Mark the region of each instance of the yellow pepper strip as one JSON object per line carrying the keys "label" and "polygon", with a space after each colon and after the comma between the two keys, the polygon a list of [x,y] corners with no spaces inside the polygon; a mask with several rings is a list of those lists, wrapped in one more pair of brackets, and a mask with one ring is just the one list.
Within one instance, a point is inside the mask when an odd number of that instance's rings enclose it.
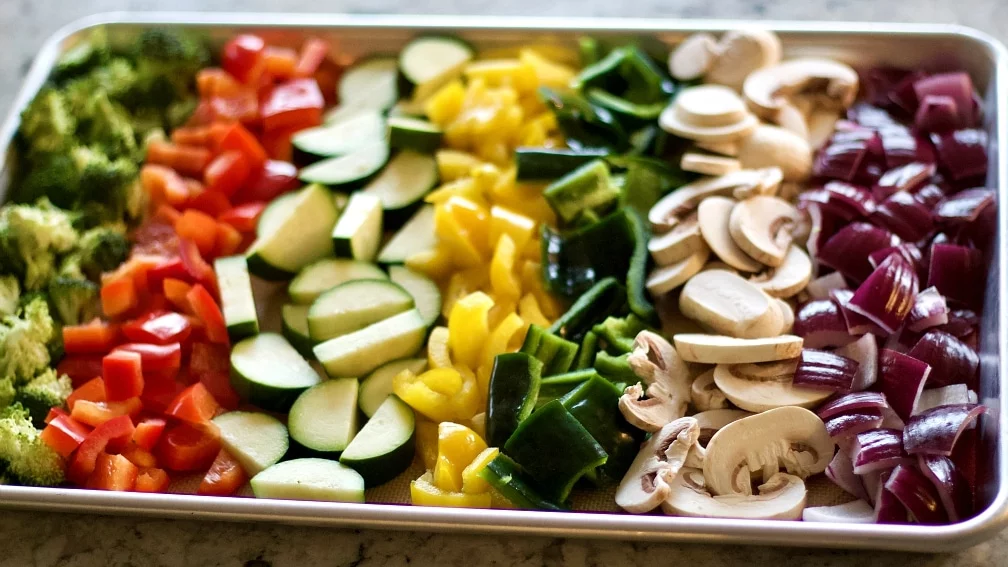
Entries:
{"label": "yellow pepper strip", "polygon": [[491,329],[496,327],[507,316],[517,311],[517,307],[518,297],[511,297],[501,298],[495,294],[491,294],[495,304],[488,314],[488,324]]}
{"label": "yellow pepper strip", "polygon": [[417,378],[433,391],[448,397],[452,397],[458,394],[462,389],[465,381],[459,371],[453,368],[434,368],[419,375]]}
{"label": "yellow pepper strip", "polygon": [[476,494],[467,494],[459,492],[453,492],[442,490],[433,484],[433,477],[430,472],[426,472],[419,478],[411,483],[410,488],[412,505],[447,507],[478,508],[490,508],[492,500],[490,493]]}
{"label": "yellow pepper strip", "polygon": [[479,477],[479,473],[486,467],[488,463],[498,456],[499,452],[498,448],[493,447],[486,449],[476,456],[473,460],[462,472],[462,492],[470,494],[477,494],[489,492],[490,486],[486,481]]}
{"label": "yellow pepper strip", "polygon": [[[481,357],[481,368],[486,367],[492,367],[495,357],[500,354],[507,352],[511,343],[516,335],[520,334],[525,327],[525,323],[521,317],[517,314],[512,312],[507,316],[493,329],[485,343]],[[488,384],[480,384],[482,392],[487,392]]]}
{"label": "yellow pepper strip", "polygon": [[473,431],[461,424],[449,422],[442,422],[438,428],[438,456],[436,465],[433,472],[433,483],[442,490],[458,492],[462,487],[462,475],[464,468],[468,465],[482,452],[487,448],[485,441]]}
{"label": "yellow pepper strip", "polygon": [[[523,250],[529,242],[533,240],[536,229],[536,221],[503,206],[495,205],[490,210],[490,221],[489,242],[491,247],[498,242],[502,235],[506,235],[510,237],[518,250]],[[538,249],[538,239],[536,243]]]}
{"label": "yellow pepper strip", "polygon": [[449,331],[447,327],[437,326],[432,330],[428,339],[427,354],[428,364],[430,368],[449,368],[453,366],[450,358],[448,342],[449,340]]}
{"label": "yellow pepper strip", "polygon": [[[433,389],[418,376],[408,370],[404,370],[393,378],[393,392],[416,411],[436,422],[448,421],[454,418],[454,413],[450,403],[450,397]],[[439,371],[452,369],[433,369]]]}
{"label": "yellow pepper strip", "polygon": [[528,323],[537,325],[548,328],[551,324],[541,311],[538,303],[534,295],[530,294],[526,294],[519,301],[518,313],[523,320]]}
{"label": "yellow pepper strip", "polygon": [[521,272],[522,286],[525,291],[534,295],[536,299],[537,303],[545,317],[549,319],[555,319],[561,315],[564,311],[564,307],[559,300],[545,290],[542,283],[541,264],[537,261],[530,261],[525,262],[522,266]]}
{"label": "yellow pepper strip", "polygon": [[418,252],[406,258],[404,264],[409,268],[426,275],[435,280],[441,281],[448,277],[451,273],[454,267],[451,251],[447,247],[441,246],[436,246],[429,250]]}
{"label": "yellow pepper strip", "polygon": [[515,59],[491,59],[478,61],[467,64],[463,71],[464,76],[470,80],[481,78],[488,86],[496,88],[503,87],[510,87],[520,93],[535,91],[539,83],[536,72],[536,68],[529,62]]}
{"label": "yellow pepper strip", "polygon": [[416,420],[415,431],[415,435],[416,451],[419,455],[426,469],[433,470],[436,465],[438,453],[438,423],[421,418]]}
{"label": "yellow pepper strip", "polygon": [[478,266],[454,273],[449,279],[445,292],[443,293],[442,308],[442,315],[447,319],[450,315],[453,308],[456,302],[464,297],[482,289],[489,283],[489,274],[486,266]]}
{"label": "yellow pepper strip", "polygon": [[435,232],[442,244],[452,251],[454,260],[457,265],[464,267],[478,266],[484,262],[484,257],[474,245],[471,235],[452,213],[451,209],[445,206],[435,206]]}
{"label": "yellow pepper strip", "polygon": [[424,109],[430,121],[442,127],[454,120],[461,112],[466,91],[460,80],[455,80],[438,89],[427,101]]}
{"label": "yellow pepper strip", "polygon": [[474,179],[470,177],[465,177],[445,183],[424,197],[425,202],[438,205],[445,204],[452,196],[459,196],[478,204],[483,208],[489,207],[489,203],[486,200],[481,190],[477,185]]}
{"label": "yellow pepper strip", "polygon": [[485,439],[486,437],[485,429],[486,423],[486,412],[480,412],[473,416],[469,423],[469,427],[481,437]]}
{"label": "yellow pepper strip", "polygon": [[463,367],[455,367],[463,379],[461,388],[450,400],[454,418],[459,421],[467,421],[472,419],[481,409],[485,408],[485,397],[481,391],[475,374],[467,368]]}
{"label": "yellow pepper strip", "polygon": [[[501,180],[504,174],[499,168],[489,162],[472,168],[469,174],[474,184],[476,190],[485,198],[491,198],[493,193],[494,189]],[[495,241],[491,241],[488,246],[492,248]]]}
{"label": "yellow pepper strip", "polygon": [[492,299],[486,293],[476,292],[460,299],[455,303],[448,318],[449,340],[453,360],[470,368],[475,368],[479,365],[481,351],[489,334],[488,321],[488,313],[494,304]]}
{"label": "yellow pepper strip", "polygon": [[472,169],[482,164],[482,161],[469,153],[462,151],[447,149],[442,149],[435,152],[435,160],[437,164],[441,182],[450,182],[462,178],[468,177]]}
{"label": "yellow pepper strip", "polygon": [[517,506],[498,492],[491,488],[489,492],[491,499],[491,507],[495,509],[517,509]]}
{"label": "yellow pepper strip", "polygon": [[533,68],[537,79],[540,85],[558,88],[566,88],[574,77],[576,73],[573,68],[552,61],[544,57],[532,49],[528,48],[523,48],[519,53],[519,60]]}
{"label": "yellow pepper strip", "polygon": [[493,195],[495,203],[508,207],[540,223],[552,225],[556,224],[555,214],[542,195],[545,185],[532,183],[518,183],[513,178],[514,168],[510,168],[505,173],[500,182],[494,189]]}
{"label": "yellow pepper strip", "polygon": [[498,241],[491,260],[490,269],[490,279],[492,288],[497,296],[505,298],[518,298],[521,294],[521,284],[515,272],[515,265],[517,261],[517,253],[515,242],[506,234],[502,234]]}
{"label": "yellow pepper strip", "polygon": [[448,210],[469,237],[471,245],[480,251],[482,255],[488,255],[492,248],[486,245],[489,232],[489,216],[486,208],[478,203],[459,195],[452,195],[441,206]]}

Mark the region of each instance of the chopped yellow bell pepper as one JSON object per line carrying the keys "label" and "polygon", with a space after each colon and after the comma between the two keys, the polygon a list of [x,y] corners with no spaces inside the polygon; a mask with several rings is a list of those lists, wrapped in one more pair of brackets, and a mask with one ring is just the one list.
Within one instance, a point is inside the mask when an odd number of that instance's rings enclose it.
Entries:
{"label": "chopped yellow bell pepper", "polygon": [[431,470],[436,466],[438,451],[438,432],[439,424],[428,420],[420,418],[416,420],[415,429],[415,434],[416,452],[420,457],[426,469]]}
{"label": "chopped yellow bell pepper", "polygon": [[499,448],[492,447],[484,450],[474,458],[470,464],[466,466],[462,473],[462,492],[470,494],[478,494],[490,491],[490,485],[478,475],[491,461],[499,455]]}
{"label": "chopped yellow bell pepper", "polygon": [[404,263],[406,267],[426,275],[435,280],[443,280],[450,275],[454,267],[451,253],[446,247],[440,246],[435,246],[434,248],[424,251],[415,253],[407,258]]}
{"label": "chopped yellow bell pepper", "polygon": [[485,257],[493,249],[486,245],[489,232],[489,216],[487,208],[478,203],[459,195],[452,195],[440,207],[446,208],[452,215],[468,236],[471,245],[478,250]]}
{"label": "chopped yellow bell pepper", "polygon": [[543,314],[540,309],[539,305],[534,295],[530,293],[522,297],[519,302],[518,312],[522,319],[526,322],[544,327],[549,327],[551,323]]}
{"label": "chopped yellow bell pepper", "polygon": [[411,483],[410,488],[412,505],[446,507],[479,508],[487,508],[491,506],[492,498],[489,493],[477,494],[467,494],[442,490],[433,484],[433,476],[431,472],[426,472],[419,478]]}
{"label": "chopped yellow bell pepper", "polygon": [[471,81],[477,77],[483,79],[489,87],[510,87],[520,93],[535,91],[538,85],[537,70],[534,65],[527,61],[522,61],[515,59],[492,59],[478,61],[467,64],[463,71],[464,76]]}
{"label": "chopped yellow bell pepper", "polygon": [[[481,367],[492,367],[494,358],[498,355],[509,351],[516,335],[523,334],[522,332],[525,327],[525,323],[521,317],[513,312],[507,316],[493,329],[485,343],[481,357]],[[480,384],[485,393],[487,384],[481,384]]]}
{"label": "chopped yellow bell pepper", "polygon": [[448,368],[452,367],[452,362],[450,357],[448,344],[449,338],[449,331],[447,327],[441,326],[437,326],[432,330],[428,339],[427,354],[428,364],[430,368]]}
{"label": "chopped yellow bell pepper", "polygon": [[465,367],[457,366],[456,369],[463,378],[463,383],[458,393],[451,398],[451,405],[454,417],[457,421],[467,421],[472,419],[481,409],[485,408],[485,397],[480,390],[476,376],[472,371]]}
{"label": "chopped yellow bell pepper", "polygon": [[521,283],[516,273],[515,267],[517,260],[517,252],[514,241],[505,233],[498,241],[491,260],[490,269],[490,277],[491,285],[496,296],[506,298],[518,298],[521,294]]}
{"label": "chopped yellow bell pepper", "polygon": [[457,301],[462,298],[486,287],[489,282],[489,274],[486,266],[479,266],[457,272],[452,275],[443,294],[442,314],[445,318],[449,317],[454,306]]}
{"label": "chopped yellow bell pepper", "polygon": [[557,88],[567,88],[576,73],[574,69],[565,65],[552,61],[541,55],[534,50],[529,48],[523,48],[519,53],[519,60],[533,68],[539,84],[545,86]]}
{"label": "chopped yellow bell pepper", "polygon": [[493,306],[493,300],[487,294],[480,292],[475,292],[460,299],[455,303],[448,318],[449,338],[449,343],[452,353],[452,359],[470,368],[475,368],[479,365],[481,351],[489,334],[488,313]]}
{"label": "chopped yellow bell pepper", "polygon": [[486,426],[486,412],[480,412],[473,416],[469,423],[469,427],[482,438],[486,438],[485,428]]}
{"label": "chopped yellow bell pepper", "polygon": [[[436,422],[448,421],[454,418],[454,412],[451,406],[451,397],[434,390],[418,376],[408,370],[404,370],[393,378],[393,392],[416,411]],[[438,370],[452,370],[450,369],[434,369]]]}
{"label": "chopped yellow bell pepper", "polygon": [[[493,193],[494,188],[501,180],[504,173],[497,167],[490,163],[485,163],[470,169],[470,176],[476,188],[484,198],[491,198]],[[491,248],[493,243],[491,242]]]}
{"label": "chopped yellow bell pepper", "polygon": [[433,368],[420,374],[417,378],[433,391],[448,397],[456,396],[462,389],[464,380],[458,370],[451,368]]}
{"label": "chopped yellow bell pepper", "polygon": [[450,198],[454,196],[459,196],[478,204],[482,208],[488,208],[490,205],[476,184],[474,179],[468,177],[464,177],[443,184],[425,197],[425,202],[438,205],[445,203]]}
{"label": "chopped yellow bell pepper", "polygon": [[501,181],[494,189],[494,199],[496,204],[503,205],[542,224],[555,225],[556,221],[555,213],[542,196],[544,184],[518,183],[511,177],[502,177]]}
{"label": "chopped yellow bell pepper", "polygon": [[487,448],[486,442],[472,430],[458,423],[444,422],[438,425],[438,458],[433,474],[434,484],[444,490],[457,492],[461,490],[463,470],[483,451]]}
{"label": "chopped yellow bell pepper", "polygon": [[471,267],[480,265],[484,262],[484,258],[479,249],[475,247],[472,236],[452,213],[451,209],[443,205],[435,206],[435,232],[439,239],[441,244],[452,251],[455,264],[462,267]]}
{"label": "chopped yellow bell pepper", "polygon": [[[492,249],[503,234],[511,237],[517,250],[523,250],[528,243],[533,240],[536,230],[536,222],[532,219],[503,206],[495,205],[490,210],[490,221],[489,242]],[[538,249],[538,243],[536,239],[536,246]]]}
{"label": "chopped yellow bell pepper", "polygon": [[466,93],[465,88],[459,80],[454,80],[439,89],[427,100],[424,109],[429,120],[433,123],[443,127],[457,117],[462,109],[464,98]]}
{"label": "chopped yellow bell pepper", "polygon": [[439,173],[439,177],[443,183],[452,181],[469,176],[472,169],[482,164],[482,162],[472,154],[466,152],[448,149],[442,149],[435,152],[435,160],[437,164]]}

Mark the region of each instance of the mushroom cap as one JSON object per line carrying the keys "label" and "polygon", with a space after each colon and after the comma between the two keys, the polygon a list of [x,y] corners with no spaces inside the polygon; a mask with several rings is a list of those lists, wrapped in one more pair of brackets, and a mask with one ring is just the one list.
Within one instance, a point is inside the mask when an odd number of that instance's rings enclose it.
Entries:
{"label": "mushroom cap", "polygon": [[714,382],[714,372],[711,368],[698,376],[692,383],[690,389],[691,400],[695,409],[702,412],[721,409],[725,409],[729,407],[728,400],[718,388]]}
{"label": "mushroom cap", "polygon": [[690,371],[670,343],[655,333],[648,331],[641,331],[635,339],[633,349],[628,358],[628,363],[636,376],[642,380],[647,387],[646,398],[643,388],[638,384],[628,386],[619,400],[619,408],[629,423],[643,430],[651,432],[657,431],[670,422],[684,416],[690,399]]}
{"label": "mushroom cap", "polygon": [[697,274],[686,283],[679,296],[680,311],[716,333],[743,338],[754,338],[779,334],[781,325],[779,312],[767,295],[754,285],[734,273],[721,270],[706,270]]}
{"label": "mushroom cap", "polygon": [[717,196],[712,196],[703,200],[697,208],[698,219],[702,236],[709,247],[717,257],[737,270],[748,272],[757,272],[763,270],[763,265],[745,253],[736,243],[730,233],[730,219],[732,210],[737,202],[733,199]]}
{"label": "mushroom cap", "polygon": [[824,471],[833,457],[835,444],[829,436],[821,419],[812,412],[800,407],[789,406],[774,409],[735,421],[719,430],[707,444],[703,475],[712,494],[718,495],[739,494],[748,495],[752,493],[749,472],[762,471],[764,483],[768,481],[783,467],[791,474],[803,479]]}
{"label": "mushroom cap", "polygon": [[709,248],[704,243],[703,248],[676,263],[656,268],[649,275],[644,285],[652,295],[659,296],[667,293],[681,286],[702,269],[710,254]]}
{"label": "mushroom cap", "polygon": [[718,54],[717,41],[710,33],[694,33],[677,45],[675,49],[669,54],[668,66],[671,77],[681,81],[691,81],[704,75],[710,67]]}
{"label": "mushroom cap", "polygon": [[646,513],[659,506],[670,493],[670,485],[687,459],[690,448],[694,445],[699,434],[699,426],[694,418],[684,417],[669,423],[653,434],[649,440],[644,444],[617,488],[615,499],[617,505],[630,513]]}
{"label": "mushroom cap", "polygon": [[664,109],[659,117],[659,126],[665,131],[685,139],[697,141],[720,143],[725,142],[731,142],[741,139],[754,131],[759,124],[759,119],[751,114],[747,114],[737,122],[721,126],[701,127],[686,121],[674,105]]}
{"label": "mushroom cap", "polygon": [[719,55],[704,77],[707,82],[725,85],[735,89],[741,88],[747,76],[758,69],[779,63],[781,57],[782,47],[779,39],[773,32],[757,29],[737,30],[727,32],[718,44]]}
{"label": "mushroom cap", "polygon": [[801,518],[806,505],[807,491],[802,478],[783,473],[777,473],[758,487],[758,495],[740,495],[736,494],[712,496],[706,487],[703,471],[691,468],[684,468],[672,483],[669,497],[662,503],[662,509],[666,514],[695,517],[731,518],[777,520],[796,520]]}
{"label": "mushroom cap", "polygon": [[808,94],[814,90],[824,95],[816,98],[816,102],[819,106],[838,110],[845,109],[853,103],[857,95],[859,80],[856,71],[846,64],[834,60],[823,58],[809,57],[790,60],[754,71],[745,78],[742,89],[747,102],[754,111],[763,118],[777,122],[777,114],[784,106],[792,104],[789,99],[798,94]]}
{"label": "mushroom cap", "polygon": [[793,327],[795,319],[794,309],[789,303],[779,298],[774,298],[773,301],[780,313],[782,321],[780,330],[777,334],[789,334],[793,331]]}
{"label": "mushroom cap", "polygon": [[758,170],[744,170],[717,177],[704,177],[681,187],[662,198],[649,210],[648,219],[657,234],[671,230],[678,222],[693,213],[704,199],[713,196],[727,196],[740,189],[752,190],[762,194],[767,186],[773,183],[774,173],[770,167]]}
{"label": "mushroom cap", "polygon": [[682,89],[673,102],[678,118],[685,123],[697,128],[720,127],[734,125],[747,118],[750,114],[745,102],[734,90],[718,85],[699,85]]}
{"label": "mushroom cap", "polygon": [[794,366],[789,360],[787,363],[766,366],[773,368],[790,367],[788,373],[770,377],[761,377],[744,374],[746,367],[751,368],[758,365],[718,365],[714,372],[714,380],[718,387],[734,405],[752,412],[759,412],[785,406],[796,406],[806,408],[814,407],[832,395],[833,391],[792,385]]}
{"label": "mushroom cap", "polygon": [[811,280],[812,274],[812,264],[810,258],[799,246],[792,244],[785,255],[782,262],[778,267],[770,269],[763,273],[754,276],[748,281],[772,297],[781,298],[787,298],[792,297],[802,291]]}
{"label": "mushroom cap", "polygon": [[695,253],[707,248],[699,229],[699,225],[695,213],[681,220],[668,232],[653,236],[648,243],[649,252],[657,265],[662,266],[673,264]]}
{"label": "mushroom cap", "polygon": [[783,128],[765,124],[761,124],[748,135],[737,142],[738,151],[737,158],[743,168],[748,169],[779,167],[785,181],[805,181],[811,173],[813,164],[813,154],[811,146],[805,137]]}
{"label": "mushroom cap", "polygon": [[729,232],[734,243],[746,254],[757,261],[772,267],[781,266],[793,242],[792,231],[799,219],[799,213],[793,205],[777,197],[760,195],[748,198],[737,203],[731,211],[729,219]]}
{"label": "mushroom cap", "polygon": [[731,364],[769,362],[794,358],[800,355],[803,342],[802,338],[792,335],[785,335],[755,339],[744,339],[718,335],[681,333],[673,336],[673,342],[682,359],[688,362],[695,362],[707,364]]}

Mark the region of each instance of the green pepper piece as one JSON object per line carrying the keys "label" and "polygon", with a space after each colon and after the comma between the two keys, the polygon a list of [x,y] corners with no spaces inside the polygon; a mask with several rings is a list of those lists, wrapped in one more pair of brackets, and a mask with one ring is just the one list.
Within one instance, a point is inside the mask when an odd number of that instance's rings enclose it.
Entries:
{"label": "green pepper piece", "polygon": [[570,369],[577,354],[578,345],[553,334],[549,334],[545,329],[533,324],[529,328],[522,346],[520,352],[532,356],[541,361],[544,366],[542,370],[542,375],[549,376],[566,372]]}
{"label": "green pepper piece", "polygon": [[534,409],[539,393],[543,363],[530,355],[520,352],[502,354],[495,357],[488,390],[486,422],[486,439],[490,446],[500,446],[507,441],[520,422],[528,417]]}
{"label": "green pepper piece", "polygon": [[532,485],[532,482],[517,463],[505,454],[499,454],[477,474],[486,481],[503,497],[520,509],[559,511],[565,511],[565,508],[542,497]]}
{"label": "green pepper piece", "polygon": [[666,104],[676,91],[676,85],[672,80],[655,62],[652,58],[635,46],[626,47],[620,70],[627,85],[623,91],[609,91],[635,104],[650,104],[661,103]]}
{"label": "green pepper piece", "polygon": [[589,379],[599,374],[593,368],[585,368],[587,369],[576,370],[562,374],[541,379],[539,395],[536,403],[538,407],[546,404],[554,399],[559,399]]}
{"label": "green pepper piece", "polygon": [[650,237],[650,229],[643,217],[636,209],[626,208],[626,213],[635,241],[634,248],[626,278],[627,301],[632,312],[644,320],[650,322],[657,322],[657,313],[653,304],[649,299],[645,286],[650,256],[647,245]]}
{"label": "green pepper piece", "polygon": [[595,369],[605,378],[614,383],[637,383],[639,379],[630,367],[627,360],[630,353],[621,354],[617,356],[611,355],[605,351],[599,351],[596,356],[595,363]]}
{"label": "green pepper piece", "polygon": [[596,63],[602,59],[603,55],[603,49],[599,42],[594,38],[585,36],[578,39],[582,68],[588,67]]}
{"label": "green pepper piece", "polygon": [[590,148],[604,148],[622,152],[629,147],[628,135],[620,123],[609,110],[592,104],[579,94],[572,92],[559,92],[546,87],[539,87],[539,95],[544,104],[554,113],[559,127],[564,134],[569,147],[576,150],[582,150]]}
{"label": "green pepper piece", "polygon": [[585,91],[589,88],[597,88],[612,92],[622,92],[628,87],[628,81],[623,75],[624,62],[628,54],[627,48],[620,47],[612,50],[607,55],[591,65],[584,67],[581,71],[570,83],[571,88],[578,91]]}
{"label": "green pepper piece", "polygon": [[618,401],[623,392],[614,385],[596,374],[560,399],[561,403],[592,435],[608,454],[608,459],[600,471],[603,480],[618,480],[622,478],[635,458],[643,437],[643,432],[627,423],[618,409]]}
{"label": "green pepper piece", "polygon": [[503,448],[503,452],[515,460],[542,491],[545,497],[558,502],[565,502],[573,486],[585,473],[605,464],[607,457],[606,452],[580,422],[566,410],[558,399],[542,406],[520,424]]}
{"label": "green pepper piece", "polygon": [[612,185],[609,168],[605,161],[597,159],[578,168],[546,187],[542,195],[561,219],[567,222],[574,220],[581,212],[602,210],[617,201],[620,195]]}
{"label": "green pepper piece", "polygon": [[598,347],[598,337],[594,332],[588,331],[582,340],[575,364],[575,369],[587,369],[592,367]]}
{"label": "green pepper piece", "polygon": [[543,262],[544,283],[548,289],[569,298],[573,298],[588,290],[601,279],[612,276],[624,281],[635,246],[635,237],[631,223],[625,210],[621,209],[608,215],[595,224],[561,234],[548,226],[543,226],[541,243]]}
{"label": "green pepper piece", "polygon": [[600,218],[595,212],[589,209],[579,211],[579,213],[570,225],[571,228],[576,229],[585,228],[598,222]]}
{"label": "green pepper piece", "polygon": [[657,169],[648,166],[640,161],[636,160],[628,163],[626,171],[626,179],[621,196],[621,206],[629,207],[645,218],[650,210],[665,193],[662,175]]}
{"label": "green pepper piece", "polygon": [[581,341],[589,331],[594,323],[618,312],[624,308],[626,297],[624,287],[614,277],[608,277],[597,282],[577,299],[566,312],[559,317],[549,329],[549,332],[573,341]]}
{"label": "green pepper piece", "polygon": [[519,147],[515,153],[516,177],[517,181],[540,181],[557,179],[594,160],[609,155],[609,152],[603,149],[591,149],[578,151],[562,148]]}
{"label": "green pepper piece", "polygon": [[624,318],[608,317],[602,322],[593,327],[593,333],[606,342],[607,352],[618,355],[627,353],[632,351],[634,341],[638,333],[649,328],[647,324],[635,315],[631,314]]}
{"label": "green pepper piece", "polygon": [[592,103],[608,110],[626,126],[634,125],[641,126],[655,120],[667,106],[667,102],[663,100],[655,103],[643,104],[634,103],[624,98],[598,88],[590,88],[586,93],[586,98]]}

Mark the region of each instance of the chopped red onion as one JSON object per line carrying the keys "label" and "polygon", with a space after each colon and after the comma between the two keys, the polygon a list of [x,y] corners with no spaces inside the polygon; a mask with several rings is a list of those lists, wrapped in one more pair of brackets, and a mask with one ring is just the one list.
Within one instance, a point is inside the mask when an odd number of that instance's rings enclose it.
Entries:
{"label": "chopped red onion", "polygon": [[834,438],[851,436],[880,427],[883,421],[882,411],[876,409],[864,409],[838,415],[831,417],[823,422],[829,435]]}
{"label": "chopped red onion", "polygon": [[841,181],[828,181],[822,188],[826,193],[831,203],[835,202],[837,206],[841,206],[852,212],[857,216],[862,217],[871,214],[875,209],[876,203],[871,192],[865,188]]}
{"label": "chopped red onion", "polygon": [[922,276],[926,277],[924,260],[922,251],[916,244],[909,242],[905,242],[895,246],[889,247],[875,251],[869,255],[869,261],[875,270],[890,254],[896,253],[900,255],[914,267],[920,281]]}
{"label": "chopped red onion", "polygon": [[872,189],[872,196],[877,200],[882,200],[897,192],[903,191],[911,193],[922,186],[935,174],[936,168],[933,163],[912,162],[890,169],[883,174]]}
{"label": "chopped red onion", "polygon": [[948,519],[936,489],[926,476],[912,465],[901,465],[896,466],[885,483],[885,490],[893,494],[903,505],[917,522],[923,524],[933,524],[944,523]]}
{"label": "chopped red onion", "polygon": [[853,463],[855,474],[863,474],[871,471],[890,468],[899,464],[912,462],[903,447],[903,432],[893,429],[879,428],[857,434],[855,439]]}
{"label": "chopped red onion", "polygon": [[941,200],[945,198],[945,193],[940,186],[934,183],[929,183],[924,185],[914,192],[914,197],[922,204],[929,209],[933,209]]}
{"label": "chopped red onion", "polygon": [[909,355],[929,366],[931,370],[927,386],[932,387],[937,387],[960,383],[970,385],[974,384],[979,362],[979,357],[975,351],[959,339],[950,334],[940,330],[930,330],[922,336],[909,352]]}
{"label": "chopped red onion", "polygon": [[857,102],[848,109],[846,115],[848,120],[853,122],[861,126],[874,129],[898,123],[886,110],[876,105],[870,104],[863,102]]}
{"label": "chopped red onion", "polygon": [[979,323],[979,318],[975,312],[969,309],[952,309],[948,316],[949,321],[939,329],[961,339],[975,333]]}
{"label": "chopped red onion", "polygon": [[818,409],[817,414],[820,418],[824,420],[840,414],[863,410],[876,410],[881,411],[882,408],[888,407],[885,397],[882,393],[864,391],[866,392],[854,392],[841,395],[830,400],[825,403]]}
{"label": "chopped red onion", "polygon": [[852,523],[873,523],[875,519],[875,512],[873,507],[867,503],[865,499],[860,499],[843,504],[828,506],[807,507],[803,510],[802,520],[806,522]]}
{"label": "chopped red onion", "polygon": [[849,334],[846,323],[837,304],[830,300],[813,300],[802,305],[795,314],[793,333],[803,338],[803,344],[810,348],[820,348],[842,346],[851,342],[855,339]]}
{"label": "chopped red onion", "polygon": [[853,464],[850,457],[846,452],[841,450],[836,453],[827,467],[825,471],[826,476],[838,486],[842,489],[855,497],[867,500],[869,497],[860,477],[854,473]]}
{"label": "chopped red onion", "polygon": [[894,333],[903,323],[913,306],[918,289],[918,280],[915,268],[899,254],[890,254],[864,281],[857,289],[846,307],[868,318],[888,333]]}
{"label": "chopped red onion", "polygon": [[821,263],[838,271],[843,275],[858,282],[864,281],[872,272],[872,267],[868,259],[869,255],[877,250],[894,246],[900,243],[900,239],[887,230],[864,222],[855,222],[843,227],[825,242],[818,252],[818,258]]}
{"label": "chopped red onion", "polygon": [[934,286],[946,297],[971,306],[976,306],[982,303],[982,291],[986,276],[982,253],[978,250],[953,244],[935,244],[931,246],[928,276],[928,287]]}
{"label": "chopped red onion", "polygon": [[[814,204],[819,206],[825,212],[844,221],[850,221],[863,215],[853,207],[849,206],[846,202],[833,196],[824,188],[819,188],[806,191],[800,194],[798,200],[798,208],[806,208]],[[874,202],[871,203],[872,209],[874,211]]]}
{"label": "chopped red onion", "polygon": [[973,497],[970,485],[965,477],[948,457],[937,455],[918,455],[918,461],[921,472],[932,482],[947,513],[951,522],[956,522],[970,517],[973,513]]}
{"label": "chopped red onion", "polygon": [[950,456],[959,437],[969,424],[986,412],[986,407],[978,404],[955,404],[936,407],[911,417],[907,422],[904,432],[904,448],[908,453]]}
{"label": "chopped red onion", "polygon": [[985,130],[975,129],[961,129],[943,133],[933,133],[929,136],[936,149],[939,161],[944,171],[950,179],[957,182],[976,178],[981,178],[986,175],[988,167],[988,159],[987,154],[988,138]]}
{"label": "chopped red onion", "polygon": [[868,318],[854,311],[849,308],[849,303],[854,294],[852,290],[846,289],[841,290],[832,290],[830,293],[831,297],[838,306],[847,328],[848,333],[853,336],[859,336],[867,334],[871,334],[883,337],[888,334],[885,330]]}
{"label": "chopped red onion", "polygon": [[908,114],[913,115],[918,105],[918,100],[915,87],[917,81],[927,76],[923,72],[917,71],[913,71],[908,74],[890,90],[889,96],[889,100]]}
{"label": "chopped red onion", "polygon": [[885,489],[885,485],[891,473],[887,471],[879,477],[879,483],[875,491],[874,508],[874,519],[876,523],[887,524],[901,524],[909,522],[909,513],[907,510],[895,495]]}
{"label": "chopped red onion", "polygon": [[912,415],[931,369],[927,364],[911,356],[888,349],[883,349],[880,353],[880,363],[879,382],[889,405],[901,419],[906,420]]}
{"label": "chopped red onion", "polygon": [[954,127],[970,127],[976,125],[972,122],[974,113],[973,108],[973,99],[974,91],[973,84],[968,74],[964,72],[953,72],[949,73],[941,73],[922,78],[914,82],[913,88],[918,100],[923,107],[928,97],[941,97],[950,99],[957,110]]}
{"label": "chopped red onion", "polygon": [[914,411],[915,415],[936,407],[947,405],[967,404],[976,403],[976,399],[971,399],[971,392],[965,384],[953,384],[944,387],[928,389],[923,390]]}
{"label": "chopped red onion", "polygon": [[900,125],[894,125],[879,129],[878,134],[885,157],[885,163],[888,168],[894,168],[911,162],[936,163],[936,158],[932,143],[920,135],[915,134],[905,127]]}
{"label": "chopped red onion", "polygon": [[949,309],[944,298],[935,287],[929,287],[917,294],[913,307],[907,319],[906,326],[911,332],[922,332],[930,328],[948,323]]}
{"label": "chopped red onion", "polygon": [[883,421],[880,427],[889,429],[893,429],[901,431],[905,428],[905,423],[896,413],[891,407],[888,406],[882,409]]}
{"label": "chopped red onion", "polygon": [[806,286],[805,290],[812,299],[828,299],[830,296],[830,291],[837,289],[848,289],[846,281],[840,272],[832,272],[829,274],[818,277],[810,281]]}
{"label": "chopped red onion", "polygon": [[993,190],[986,188],[972,188],[946,197],[934,207],[932,214],[936,223],[945,226],[953,226],[976,221],[985,208],[994,206],[995,195]]}
{"label": "chopped red onion", "polygon": [[874,222],[905,240],[916,241],[926,237],[933,229],[932,212],[910,193],[900,191],[893,194],[877,205],[875,210],[869,218]]}
{"label": "chopped red onion", "polygon": [[831,352],[809,348],[803,348],[792,380],[793,384],[816,389],[826,389],[838,391],[850,391],[858,368],[858,363],[851,359]]}
{"label": "chopped red onion", "polygon": [[869,144],[880,144],[875,132],[868,130],[854,130],[843,132],[839,131],[834,133],[832,137],[817,155],[813,165],[813,176],[822,178],[854,181],[864,160],[870,151]]}
{"label": "chopped red onion", "polygon": [[955,129],[962,126],[956,101],[951,97],[936,95],[928,95],[922,99],[914,118],[914,125],[917,131],[922,133],[941,132]]}
{"label": "chopped red onion", "polygon": [[855,375],[851,390],[858,391],[866,390],[876,382],[878,371],[878,349],[875,337],[869,333],[862,336],[856,341],[837,349],[836,353],[854,360],[858,363],[858,369]]}

